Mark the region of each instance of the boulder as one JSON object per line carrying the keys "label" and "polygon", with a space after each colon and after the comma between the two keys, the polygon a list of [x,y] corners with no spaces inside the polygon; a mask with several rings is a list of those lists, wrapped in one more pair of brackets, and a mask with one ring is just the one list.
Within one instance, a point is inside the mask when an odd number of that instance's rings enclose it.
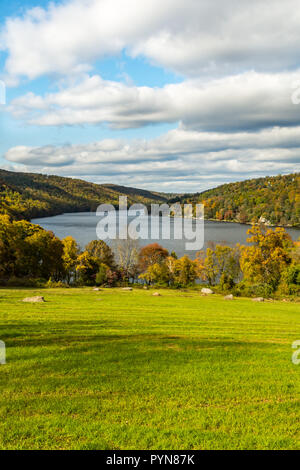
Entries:
{"label": "boulder", "polygon": [[201,291],[201,293],[206,295],[213,294],[215,293],[209,288],[202,288]]}
{"label": "boulder", "polygon": [[233,300],[234,298],[232,294],[231,294],[224,296],[224,300]]}
{"label": "boulder", "polygon": [[162,295],[158,292],[156,292],[151,295],[155,296],[160,296]]}
{"label": "boulder", "polygon": [[131,287],[125,287],[121,289],[124,291],[131,291],[134,289]]}
{"label": "boulder", "polygon": [[262,297],[258,297],[256,298],[252,298],[252,301],[259,302],[264,302],[264,298]]}
{"label": "boulder", "polygon": [[36,297],[31,297],[25,298],[24,297],[23,302],[36,303],[40,303],[45,302],[44,297],[40,296],[34,296]]}

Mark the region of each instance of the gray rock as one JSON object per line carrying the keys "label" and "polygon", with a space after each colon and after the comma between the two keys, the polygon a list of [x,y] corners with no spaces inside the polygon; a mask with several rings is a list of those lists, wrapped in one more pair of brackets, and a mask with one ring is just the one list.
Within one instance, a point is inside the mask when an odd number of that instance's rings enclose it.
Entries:
{"label": "gray rock", "polygon": [[214,292],[209,288],[202,288],[201,291],[202,294],[207,294],[205,295],[214,294]]}
{"label": "gray rock", "polygon": [[34,303],[40,303],[45,302],[44,297],[40,296],[34,296],[36,297],[31,297],[25,298],[24,297],[23,302]]}
{"label": "gray rock", "polygon": [[264,298],[262,297],[258,297],[256,298],[252,298],[252,301],[259,302],[264,302]]}
{"label": "gray rock", "polygon": [[231,294],[227,295],[224,297],[224,300],[233,300],[234,298],[235,297]]}

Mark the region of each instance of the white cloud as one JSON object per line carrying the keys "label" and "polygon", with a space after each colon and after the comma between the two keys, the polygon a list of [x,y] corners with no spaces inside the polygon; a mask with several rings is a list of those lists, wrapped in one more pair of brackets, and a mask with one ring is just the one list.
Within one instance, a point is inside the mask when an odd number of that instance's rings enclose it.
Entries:
{"label": "white cloud", "polygon": [[6,160],[15,165],[18,170],[35,171],[46,173],[80,177],[97,182],[109,182],[172,191],[198,191],[220,183],[268,174],[289,173],[300,170],[299,150],[300,142],[300,127],[290,129],[276,128],[253,134],[245,132],[235,134],[221,133],[204,133],[179,129],[171,131],[163,136],[149,141],[139,140],[132,141],[108,139],[91,144],[59,147],[50,146],[37,148],[23,147],[11,148],[6,155]]}
{"label": "white cloud", "polygon": [[61,4],[50,4],[47,10],[39,8],[32,9],[22,18],[9,18],[1,32],[0,43],[2,49],[7,50],[6,72],[11,79],[23,76],[33,79],[46,74],[59,74],[68,75],[88,70],[97,59],[118,53],[124,49],[133,56],[141,54],[154,62],[188,76],[203,73],[220,75],[252,69],[267,71],[281,70],[288,67],[295,67],[298,63],[300,39],[300,13],[298,0],[258,0],[246,1],[226,0],[151,0],[70,0]]}
{"label": "white cloud", "polygon": [[[39,95],[36,91],[14,99],[7,108],[15,117],[33,125],[48,126],[107,124],[111,127],[127,129],[162,123],[179,123],[178,128],[152,141],[108,139],[84,145],[14,147],[7,152],[6,159],[15,169],[81,177],[89,180],[176,191],[197,191],[219,183],[263,175],[299,171],[300,127],[300,107],[291,104],[292,84],[299,81],[300,15],[298,0],[239,0],[120,0],[69,0],[59,4],[49,4],[47,9],[37,8],[30,10],[21,18],[8,18],[0,33],[0,48],[7,52],[5,71],[7,83],[14,87],[22,77],[33,79],[50,74],[61,79],[58,90]],[[179,73],[184,77],[182,83],[169,84],[158,88],[104,80],[92,70],[97,60],[124,52],[133,57],[144,56],[150,61]]]}
{"label": "white cloud", "polygon": [[298,125],[300,115],[299,106],[294,105],[291,100],[293,90],[292,85],[300,75],[300,70],[292,73],[264,74],[253,72],[208,81],[190,80],[177,84],[169,84],[162,88],[138,87],[117,82],[102,80],[99,76],[85,77],[80,83],[54,93],[47,94],[43,97],[30,93],[14,100],[9,108],[16,117],[22,118],[31,124],[46,126],[74,125],[107,123],[113,128],[133,128],[155,123],[181,121],[186,128],[208,130],[225,130],[256,129],[278,125]]}

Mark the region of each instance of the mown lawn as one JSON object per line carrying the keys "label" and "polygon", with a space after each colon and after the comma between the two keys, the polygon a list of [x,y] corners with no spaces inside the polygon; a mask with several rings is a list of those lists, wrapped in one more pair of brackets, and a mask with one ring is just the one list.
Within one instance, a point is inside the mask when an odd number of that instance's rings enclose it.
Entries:
{"label": "mown lawn", "polygon": [[[98,292],[87,289],[19,290],[0,290],[0,339],[7,343],[7,365],[0,365],[0,449],[287,449],[300,449],[300,367],[292,364],[292,342],[300,338],[300,304],[285,302],[255,303],[248,299],[226,301],[220,296],[202,297],[198,292],[161,291],[162,297],[152,297],[152,291],[137,290],[123,293],[120,289],[109,289]],[[43,304],[24,304],[22,297],[42,294],[47,301]]]}

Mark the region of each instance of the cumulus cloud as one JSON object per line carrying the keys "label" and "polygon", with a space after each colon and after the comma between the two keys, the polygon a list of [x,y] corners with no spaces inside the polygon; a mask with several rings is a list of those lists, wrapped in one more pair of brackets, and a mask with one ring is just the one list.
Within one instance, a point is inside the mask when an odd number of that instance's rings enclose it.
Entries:
{"label": "cumulus cloud", "polygon": [[218,79],[205,81],[199,79],[189,80],[176,84],[169,84],[161,88],[141,87],[105,80],[96,75],[91,77],[87,76],[80,82],[57,92],[40,96],[30,93],[14,100],[9,108],[16,117],[22,118],[31,124],[46,126],[74,125],[107,123],[113,128],[132,128],[141,127],[147,124],[181,121],[183,126],[190,129],[228,131],[244,129],[258,129],[278,125],[297,125],[299,121],[299,107],[293,105],[291,98],[293,90],[292,85],[300,75],[300,70],[292,73],[262,74],[255,71]]}
{"label": "cumulus cloud", "polygon": [[87,71],[95,61],[106,56],[120,53],[124,49],[132,56],[142,55],[158,64],[187,76],[203,73],[214,75],[237,73],[252,68],[263,71],[274,71],[294,67],[298,64],[300,37],[300,14],[298,0],[264,0],[241,1],[233,0],[160,0],[113,0],[70,0],[61,4],[49,4],[48,9],[35,8],[28,11],[23,18],[8,18],[0,36],[0,47],[8,52],[6,67],[7,74],[12,80],[24,76],[32,79],[47,74],[67,74]]}
{"label": "cumulus cloud", "polygon": [[[198,191],[219,183],[263,175],[299,171],[300,127],[300,108],[291,103],[291,95],[299,92],[300,14],[298,0],[253,0],[249,2],[238,0],[130,0],[68,0],[61,3],[49,4],[48,8],[33,8],[22,17],[8,18],[0,31],[0,49],[6,52],[5,72],[8,85],[14,86],[24,77],[32,80],[49,74],[58,79],[59,88],[51,92],[34,91],[14,99],[7,108],[14,117],[34,126],[69,126],[106,124],[113,129],[132,129],[151,124],[178,123],[178,128],[152,140],[106,139],[92,144],[56,146],[20,146],[9,149],[4,158],[16,169],[80,177],[99,182],[117,182],[121,184],[174,191]],[[182,75],[182,83],[170,83],[162,87],[136,86],[129,81],[125,83],[105,80],[93,71],[94,64],[101,59],[118,55],[123,52],[132,57],[145,57],[151,62]]]}
{"label": "cumulus cloud", "polygon": [[60,147],[50,146],[37,148],[23,147],[11,148],[5,158],[19,169],[79,177],[103,183],[113,181],[122,184],[156,189],[160,188],[171,191],[199,191],[219,183],[267,174],[289,173],[300,169],[299,155],[300,127],[291,129],[277,128],[262,131],[256,134],[243,132],[232,135],[225,133],[203,133],[178,129],[169,132],[165,135],[149,141],[139,140],[132,141],[108,139],[91,144],[81,145],[71,145]]}

